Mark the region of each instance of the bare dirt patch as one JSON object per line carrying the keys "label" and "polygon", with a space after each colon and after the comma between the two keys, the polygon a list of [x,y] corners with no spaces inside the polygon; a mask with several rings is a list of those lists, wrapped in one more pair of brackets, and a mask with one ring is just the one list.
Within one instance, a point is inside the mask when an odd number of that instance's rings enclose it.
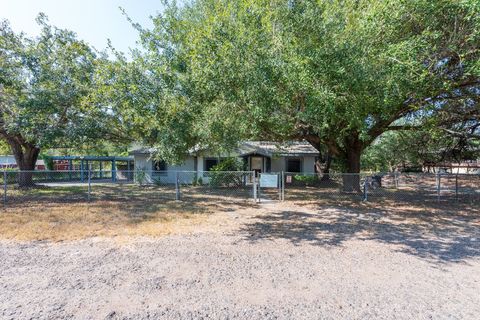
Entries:
{"label": "bare dirt patch", "polygon": [[283,203],[268,203],[256,207],[248,205],[236,206],[224,204],[211,211],[202,222],[163,236],[101,237],[59,242],[32,241],[22,242],[7,240],[0,241],[0,318],[81,318],[144,319],[151,318],[174,319],[340,319],[370,318],[385,319],[476,319],[480,311],[480,218],[478,211],[395,207],[351,206],[287,201]]}

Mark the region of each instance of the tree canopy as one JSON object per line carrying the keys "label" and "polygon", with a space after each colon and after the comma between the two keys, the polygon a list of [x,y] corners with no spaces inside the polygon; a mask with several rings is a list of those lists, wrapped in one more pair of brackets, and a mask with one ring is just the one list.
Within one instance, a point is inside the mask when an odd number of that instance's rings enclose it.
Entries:
{"label": "tree canopy", "polygon": [[48,24],[46,16],[40,13],[37,20],[41,27],[41,34],[35,38],[30,38],[12,31],[7,21],[0,22],[0,137],[10,146],[20,170],[33,170],[41,148],[69,147],[82,144],[92,139],[102,138],[102,134],[107,133],[105,125],[112,116],[107,110],[87,100],[95,88],[94,77],[96,69],[102,58],[84,42],[77,39],[73,32],[56,28]]}
{"label": "tree canopy", "polygon": [[166,158],[183,153],[194,144],[227,145],[246,138],[257,138],[277,140],[306,139],[319,149],[323,146],[341,163],[345,172],[359,172],[361,153],[377,138],[387,131],[422,125],[438,115],[460,113],[469,108],[478,111],[480,63],[480,5],[477,1],[429,0],[410,1],[398,0],[302,1],[199,0],[179,7],[173,3],[161,14],[153,18],[154,28],[150,30],[134,25],[140,31],[142,48],[133,55],[132,61],[118,60],[110,77],[119,87],[109,86],[109,93],[115,97],[113,107],[142,123],[142,134],[156,144],[162,157]]}

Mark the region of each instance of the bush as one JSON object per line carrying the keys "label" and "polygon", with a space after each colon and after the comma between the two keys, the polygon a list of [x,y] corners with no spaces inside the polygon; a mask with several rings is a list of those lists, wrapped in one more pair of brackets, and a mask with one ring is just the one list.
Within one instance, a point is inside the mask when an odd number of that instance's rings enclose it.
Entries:
{"label": "bush", "polygon": [[54,170],[54,162],[52,158],[47,155],[43,155],[42,158],[42,159],[44,162],[46,169],[51,171]]}
{"label": "bush", "polygon": [[146,173],[145,169],[137,169],[135,172],[135,180],[141,187],[146,181]]}
{"label": "bush", "polygon": [[244,167],[244,165],[243,161],[233,157],[229,158],[226,158],[221,161],[210,170],[214,171],[242,171]]}
{"label": "bush", "polygon": [[236,172],[243,170],[244,165],[242,161],[235,158],[226,158],[212,168],[209,175],[210,179],[210,185],[215,187],[226,186],[243,186],[243,175]]}
{"label": "bush", "polygon": [[318,176],[314,175],[296,175],[292,178],[294,178],[294,181],[300,182],[305,184],[306,185],[312,185],[318,182]]}

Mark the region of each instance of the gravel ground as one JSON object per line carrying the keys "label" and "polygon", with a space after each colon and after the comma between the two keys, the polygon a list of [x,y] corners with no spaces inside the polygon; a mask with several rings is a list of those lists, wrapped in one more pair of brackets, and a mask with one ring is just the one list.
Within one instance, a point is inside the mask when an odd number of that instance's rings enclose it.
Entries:
{"label": "gravel ground", "polygon": [[365,214],[335,209],[317,210],[283,205],[242,212],[228,213],[224,223],[213,230],[201,226],[195,233],[157,238],[108,239],[96,238],[61,243],[0,241],[0,319],[61,318],[98,319],[149,319],[344,319],[366,318],[391,319],[478,319],[480,312],[480,231],[478,218],[455,217],[454,223],[449,219],[416,219],[414,223],[405,218],[377,213]]}

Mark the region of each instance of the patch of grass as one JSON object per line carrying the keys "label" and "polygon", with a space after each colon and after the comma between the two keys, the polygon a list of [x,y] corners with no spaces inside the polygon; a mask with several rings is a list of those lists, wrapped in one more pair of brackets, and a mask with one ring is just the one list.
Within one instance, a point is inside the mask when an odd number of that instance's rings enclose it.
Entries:
{"label": "patch of grass", "polygon": [[34,206],[23,208],[7,208],[0,215],[0,238],[16,240],[50,240],[57,241],[81,239],[90,237],[135,236],[159,236],[173,233],[193,231],[196,226],[207,221],[210,215],[207,208],[202,212],[198,212],[172,204],[161,206],[149,206],[143,207],[112,202],[99,202],[91,204],[70,204],[38,207]]}
{"label": "patch of grass", "polygon": [[57,241],[81,239],[90,237],[139,236],[159,236],[175,233],[193,232],[201,225],[206,225],[208,221],[214,224],[225,218],[225,215],[213,213],[229,212],[250,204],[239,199],[233,200],[222,194],[210,194],[194,188],[190,190],[184,189],[183,201],[175,201],[175,190],[169,187],[126,185],[92,185],[91,202],[88,202],[88,193],[85,185],[78,186],[41,186],[27,190],[9,189],[7,205],[0,212],[0,239],[23,240],[46,240]]}

